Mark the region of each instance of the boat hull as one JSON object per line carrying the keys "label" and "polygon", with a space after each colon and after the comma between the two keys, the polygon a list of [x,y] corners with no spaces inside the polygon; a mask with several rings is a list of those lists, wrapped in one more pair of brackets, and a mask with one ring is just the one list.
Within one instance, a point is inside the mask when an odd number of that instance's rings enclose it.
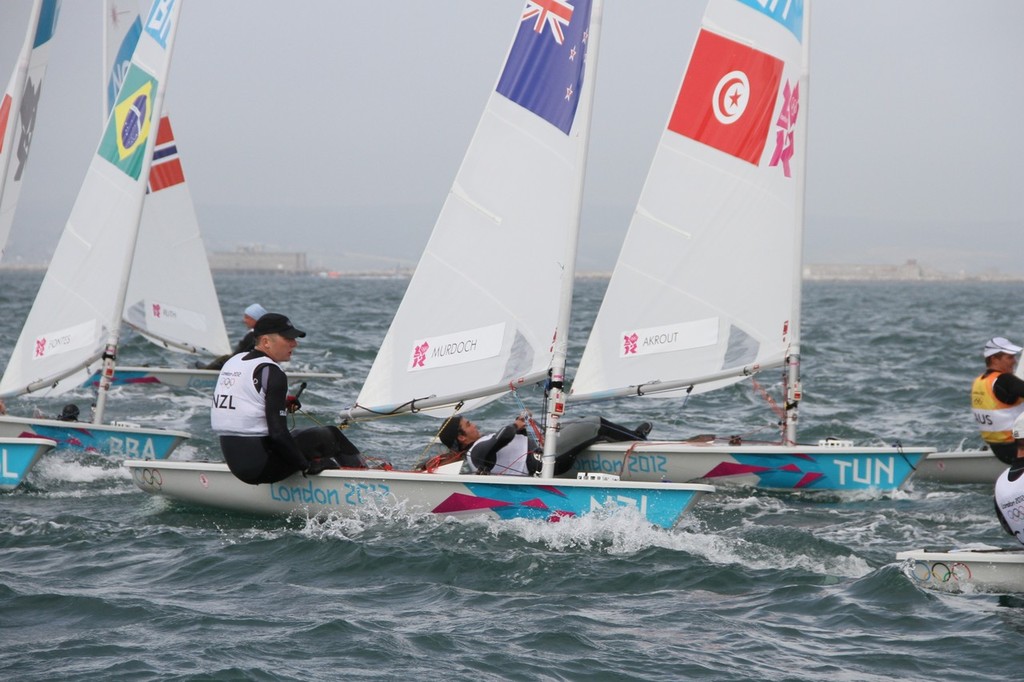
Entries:
{"label": "boat hull", "polygon": [[987,450],[976,450],[974,451],[948,452],[936,452],[928,455],[919,466],[915,475],[915,479],[947,483],[970,484],[993,484],[998,477],[1008,466]]}
{"label": "boat hull", "polygon": [[717,485],[734,485],[776,490],[826,490],[830,491],[893,490],[900,488],[914,472],[915,468],[934,448],[904,448],[833,446],[732,445],[711,443],[640,441],[635,442],[595,444],[580,454],[575,463],[576,471],[618,474],[623,480],[642,481],[703,481]]}
{"label": "boat hull", "polygon": [[125,461],[135,483],[144,492],[178,501],[240,512],[275,515],[336,513],[353,516],[362,509],[397,506],[406,510],[462,517],[484,516],[499,519],[525,518],[553,521],[586,514],[610,505],[636,508],[650,523],[666,528],[672,528],[704,494],[715,491],[711,485],[649,484],[603,480],[554,479],[546,482],[531,477],[446,475],[433,473],[378,470],[334,469],[306,479],[298,474],[276,484],[249,485],[238,480],[223,463]]}
{"label": "boat hull", "polygon": [[22,484],[36,462],[42,455],[54,449],[57,445],[54,440],[39,438],[0,438],[0,491],[10,491]]}
{"label": "boat hull", "polygon": [[176,447],[191,436],[186,432],[147,428],[122,423],[96,424],[88,422],[69,422],[58,420],[0,416],[0,438],[44,438],[54,440],[57,448],[67,448],[125,459],[166,459]]}
{"label": "boat hull", "polygon": [[[147,385],[157,385],[175,388],[214,389],[220,370],[211,370],[184,368],[169,368],[118,366],[115,370],[112,385],[130,386]],[[330,381],[343,379],[343,375],[334,373],[298,372],[287,371],[290,382],[305,381]],[[95,388],[100,382],[100,374],[97,370],[82,386],[86,388]]]}
{"label": "boat hull", "polygon": [[918,549],[897,553],[896,559],[903,562],[903,571],[915,584],[932,589],[948,592],[979,591],[985,592],[1016,593],[1024,592],[1024,547],[1005,549],[985,547],[958,549]]}

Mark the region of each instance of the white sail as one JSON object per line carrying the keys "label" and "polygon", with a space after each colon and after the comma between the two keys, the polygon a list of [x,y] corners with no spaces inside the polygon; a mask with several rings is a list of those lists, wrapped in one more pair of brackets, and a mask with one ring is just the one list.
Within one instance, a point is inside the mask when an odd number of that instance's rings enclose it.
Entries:
{"label": "white sail", "polygon": [[[160,122],[132,270],[125,302],[124,321],[154,343],[175,350],[218,356],[229,353],[231,348],[178,148],[165,106]],[[105,54],[104,73],[108,75],[105,87],[105,115],[109,113],[142,30],[137,2],[107,0],[104,14]]]}
{"label": "white sail", "polygon": [[[68,220],[0,384],[0,395],[9,396],[45,389],[58,393],[78,386],[96,369],[89,366],[105,355],[112,359],[116,352],[125,297],[156,136],[180,8],[177,0],[157,0],[149,13],[117,99]],[[94,419],[102,417],[102,389]]]}
{"label": "white sail", "polygon": [[805,87],[801,90],[804,1],[766,2],[755,0],[710,0],[671,114],[657,149],[618,260],[572,385],[572,400],[690,388],[699,393],[733,383],[759,368],[782,365],[787,354],[796,351],[800,294],[804,151],[799,128],[805,125]]}
{"label": "white sail", "polygon": [[52,39],[55,33],[60,4],[59,0],[36,0],[33,5],[25,41],[9,83],[0,102],[0,259],[2,259],[12,225],[31,144]]}
{"label": "white sail", "polygon": [[519,383],[538,381],[548,376],[559,322],[561,292],[571,290],[593,77],[584,78],[591,19],[591,0],[556,0],[544,3],[527,2],[504,65],[425,250],[359,396],[357,407],[381,413],[436,405],[450,405],[470,397],[463,409],[492,400]]}

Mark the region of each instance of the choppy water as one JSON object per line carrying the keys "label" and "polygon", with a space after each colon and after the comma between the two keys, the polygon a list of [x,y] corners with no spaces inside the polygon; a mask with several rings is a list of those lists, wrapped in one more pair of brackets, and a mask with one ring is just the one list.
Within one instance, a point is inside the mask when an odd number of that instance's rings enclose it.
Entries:
{"label": "choppy water", "polygon": [[[1024,611],[1018,597],[980,594],[946,595],[922,591],[902,573],[893,555],[906,548],[968,541],[1008,545],[992,515],[990,487],[913,483],[909,490],[886,496],[780,495],[724,490],[703,500],[685,526],[665,532],[617,519],[619,525],[595,524],[586,518],[551,525],[528,522],[467,522],[401,515],[343,520],[271,520],[167,504],[137,491],[124,471],[102,458],[55,452],[42,459],[25,487],[0,497],[0,680],[322,680],[347,679],[554,680],[1019,680]],[[967,385],[981,366],[979,347],[990,335],[1024,336],[1013,324],[1024,318],[1019,285],[956,283],[917,284],[807,283],[804,296],[802,440],[836,436],[864,442],[922,444],[948,449],[975,444],[966,404]],[[216,280],[231,330],[241,334],[241,308],[254,301],[288,314],[308,333],[291,366],[346,374],[338,385],[310,384],[302,398],[306,410],[326,421],[353,400],[407,282],[403,279],[341,280],[231,276]],[[600,411],[628,423],[652,419],[657,437],[710,433],[773,437],[775,419],[758,394],[746,385],[683,402],[623,401],[601,405]],[[108,417],[185,429],[194,435],[175,458],[214,458],[205,395],[153,389],[115,389],[108,404]],[[354,426],[348,434],[364,448],[410,464],[433,423],[412,418]],[[8,354],[41,277],[0,271],[0,356]],[[580,284],[575,320],[579,331],[591,320],[606,282],[587,279]],[[185,364],[133,338],[121,351],[125,364]],[[67,399],[10,401],[12,413],[55,413]],[[509,403],[489,407],[479,418],[499,422],[519,408]],[[90,398],[84,391],[71,397],[84,407]],[[1000,301],[999,320],[984,302]]]}

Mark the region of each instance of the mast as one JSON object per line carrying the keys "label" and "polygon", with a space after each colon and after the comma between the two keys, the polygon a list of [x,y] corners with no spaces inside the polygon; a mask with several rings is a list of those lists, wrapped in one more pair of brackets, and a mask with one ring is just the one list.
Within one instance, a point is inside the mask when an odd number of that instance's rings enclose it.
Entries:
{"label": "mast", "polygon": [[541,478],[550,478],[554,477],[554,469],[558,432],[565,405],[564,381],[576,263],[586,170],[586,165],[596,79],[600,32],[603,12],[603,0],[596,0],[592,3],[585,67],[586,71],[585,82],[587,93],[581,102],[584,109],[580,118],[581,124],[574,132],[578,138],[578,157],[579,171],[577,175],[576,195],[577,199],[571,218],[573,225],[567,240],[562,283],[560,290],[560,304],[551,364],[551,377]]}
{"label": "mast", "polygon": [[785,390],[785,404],[783,428],[783,440],[785,444],[795,444],[797,436],[798,406],[802,396],[800,380],[800,341],[802,294],[802,262],[806,193],[808,124],[809,120],[809,76],[810,0],[803,1],[802,55],[800,77],[800,109],[795,142],[800,161],[800,174],[796,207],[796,217],[798,228],[798,238],[794,240],[794,257],[796,284],[793,290],[792,319],[790,320],[792,339],[786,361]]}

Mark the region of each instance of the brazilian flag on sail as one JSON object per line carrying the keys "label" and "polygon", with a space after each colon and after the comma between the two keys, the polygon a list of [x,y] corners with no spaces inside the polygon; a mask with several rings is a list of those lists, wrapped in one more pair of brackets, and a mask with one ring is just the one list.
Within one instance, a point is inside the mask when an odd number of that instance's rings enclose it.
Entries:
{"label": "brazilian flag on sail", "polygon": [[150,135],[154,101],[158,88],[157,81],[134,64],[131,64],[116,101],[98,150],[99,155],[113,164],[135,180],[139,179],[145,158],[146,141]]}

